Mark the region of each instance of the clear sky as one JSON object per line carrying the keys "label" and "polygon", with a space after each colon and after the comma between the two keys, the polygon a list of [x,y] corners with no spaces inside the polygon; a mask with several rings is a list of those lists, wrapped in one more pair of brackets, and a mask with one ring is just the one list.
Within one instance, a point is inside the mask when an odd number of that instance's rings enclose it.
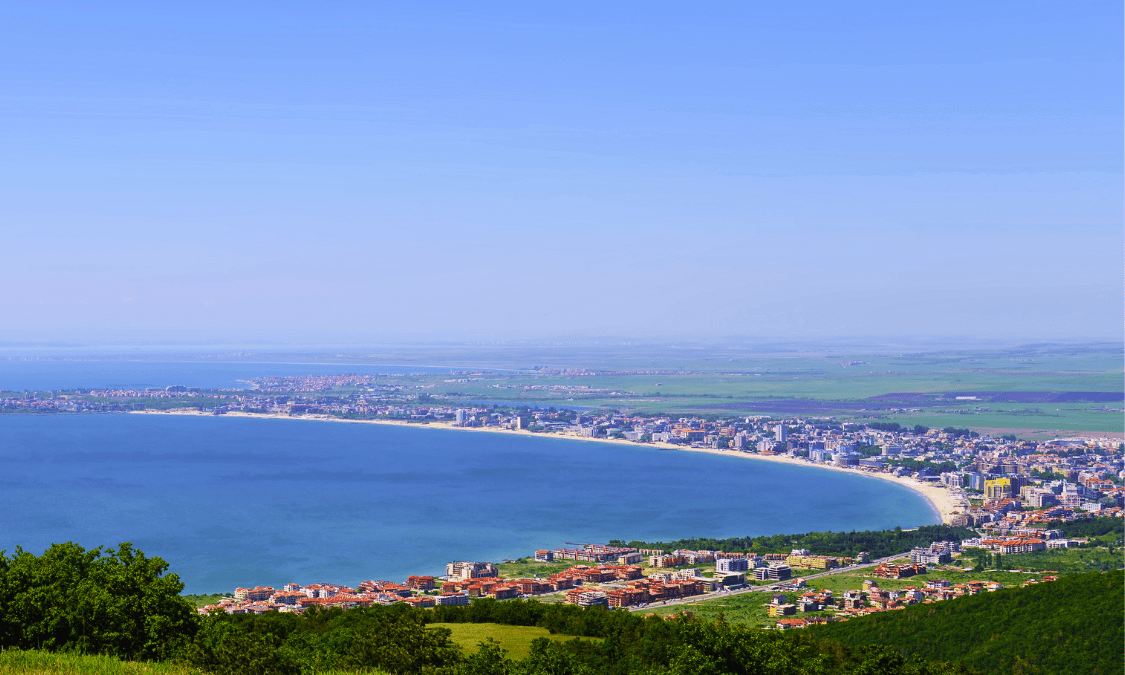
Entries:
{"label": "clear sky", "polygon": [[1123,337],[1123,19],[1121,2],[763,3],[516,3],[240,2],[47,2],[6,5],[0,21],[0,334],[181,329],[266,336],[299,330],[351,334],[525,337],[572,335],[821,337],[876,335],[1043,339]]}

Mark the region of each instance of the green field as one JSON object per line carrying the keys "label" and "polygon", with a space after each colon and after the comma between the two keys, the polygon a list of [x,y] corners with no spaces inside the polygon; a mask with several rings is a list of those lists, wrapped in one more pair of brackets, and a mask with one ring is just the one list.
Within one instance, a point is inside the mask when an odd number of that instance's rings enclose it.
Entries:
{"label": "green field", "polygon": [[1004,567],[1016,569],[1057,571],[1062,574],[1074,574],[1095,571],[1105,571],[1122,568],[1122,557],[1120,549],[1090,548],[1070,548],[1043,551],[1032,553],[1005,555],[1002,559]]}
{"label": "green field", "polygon": [[214,594],[185,594],[182,596],[198,608],[217,603],[224,597],[230,597],[229,593],[218,593]]}
{"label": "green field", "polygon": [[[340,373],[354,372],[354,365],[397,364],[450,365],[450,373],[380,374],[365,395],[376,403],[396,405],[426,403],[455,407],[495,405],[508,408],[530,406],[729,418],[751,415],[895,421],[903,424],[993,430],[1034,439],[1079,432],[1125,433],[1125,400],[1116,396],[1108,400],[1003,400],[1013,392],[1083,392],[1121,394],[1125,389],[1124,349],[1118,343],[948,350],[938,347],[818,348],[777,345],[691,345],[525,346],[410,348],[363,354],[269,354],[256,359],[337,365]],[[222,401],[203,397],[184,400],[158,398],[96,399],[84,394],[78,398],[93,404],[145,405],[150,408],[211,406]],[[980,400],[937,399],[939,394],[981,395]],[[332,395],[354,394],[359,390],[344,387]],[[1010,394],[992,402],[990,391]],[[22,396],[14,391],[0,396]]]}
{"label": "green field", "polygon": [[732,623],[743,623],[751,625],[765,625],[773,623],[776,619],[768,617],[767,608],[771,594],[763,592],[751,592],[727,596],[723,598],[670,606],[651,606],[644,609],[643,614],[651,613],[660,616],[665,616],[682,613],[688,613],[703,620],[715,620],[721,617]]}
{"label": "green field", "polygon": [[[404,393],[421,390],[435,397],[433,402],[494,401],[507,405],[604,408],[651,413],[687,413],[730,417],[753,414],[776,416],[832,416],[842,419],[882,419],[936,427],[954,426],[958,428],[1125,432],[1122,402],[1019,403],[948,400],[939,405],[893,404],[869,404],[865,399],[895,393],[916,394],[1002,392],[1122,392],[1125,386],[1121,347],[1114,345],[1055,346],[952,352],[923,352],[896,354],[828,352],[761,353],[729,347],[693,350],[639,350],[638,355],[608,350],[596,353],[574,352],[566,363],[557,363],[562,356],[532,352],[523,356],[531,363],[552,364],[538,370],[480,372],[459,382],[447,382],[449,375],[388,375],[386,383],[404,386]],[[602,370],[600,374],[568,374],[556,372],[564,367]],[[522,357],[518,349],[507,356],[516,361]],[[650,374],[635,372],[647,369],[660,372]]]}
{"label": "green field", "polygon": [[[993,429],[1031,432],[1035,430],[1050,431],[1093,431],[1122,432],[1125,428],[1125,416],[1116,409],[1099,410],[1100,406],[1093,404],[992,404],[989,411],[976,411],[970,406],[963,406],[960,412],[919,411],[915,412],[885,413],[880,420],[912,426],[918,424],[934,428],[952,427],[979,430]],[[1024,432],[1021,437],[1029,435]]]}
{"label": "green field", "polygon": [[[43,651],[10,649],[0,652],[0,675],[206,675],[206,671],[173,662],[162,662],[156,663],[123,661],[110,656],[84,655],[72,653],[56,653]],[[381,675],[384,671],[379,670],[359,671],[324,671],[322,675],[353,675],[360,672],[370,675]]]}
{"label": "green field", "polygon": [[146,663],[122,661],[112,657],[83,655],[71,653],[53,653],[41,651],[22,651],[18,649],[11,649],[0,652],[0,675],[48,675],[52,674],[69,675],[189,675],[202,672],[196,669],[173,663]]}
{"label": "green field", "polygon": [[558,641],[566,641],[574,639],[585,640],[592,639],[560,635],[553,635],[545,628],[529,626],[513,626],[490,623],[434,623],[427,626],[431,628],[437,627],[449,629],[452,633],[451,639],[467,653],[477,652],[480,643],[490,639],[496,642],[508,653],[508,657],[514,660],[520,660],[528,655],[532,641],[538,638],[545,638]]}
{"label": "green field", "polygon": [[576,561],[538,562],[533,559],[524,558],[514,562],[505,562],[497,565],[500,577],[508,579],[525,579],[537,576],[543,578],[570,568],[577,564]]}

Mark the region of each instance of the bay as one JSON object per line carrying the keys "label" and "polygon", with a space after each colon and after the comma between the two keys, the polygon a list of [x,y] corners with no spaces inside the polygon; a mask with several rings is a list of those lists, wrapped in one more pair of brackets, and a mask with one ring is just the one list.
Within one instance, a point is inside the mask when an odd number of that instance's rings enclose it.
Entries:
{"label": "bay", "polygon": [[604,542],[611,538],[665,540],[688,536],[733,536],[831,530],[908,528],[941,521],[930,503],[908,488],[860,475],[732,457],[618,444],[429,428],[303,420],[131,414],[8,416],[0,417],[0,548],[40,552],[54,542],[74,541],[86,547],[132,542],[148,554],[164,557],[192,592],[229,591],[238,586],[325,582],[352,584],[365,579],[403,580],[409,574],[440,574],[449,559],[501,560],[572,542]]}

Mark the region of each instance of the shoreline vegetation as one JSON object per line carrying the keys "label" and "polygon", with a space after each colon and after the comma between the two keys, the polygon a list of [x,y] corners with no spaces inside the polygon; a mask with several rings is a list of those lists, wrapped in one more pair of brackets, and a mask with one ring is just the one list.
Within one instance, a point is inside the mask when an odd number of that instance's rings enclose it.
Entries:
{"label": "shoreline vegetation", "polygon": [[[964,510],[946,487],[927,484],[912,478],[847,468],[812,462],[781,455],[765,455],[728,450],[692,447],[662,442],[639,443],[628,440],[552,433],[548,434],[528,431],[493,427],[461,427],[452,422],[440,421],[428,421],[422,424],[400,420],[366,419],[347,419],[324,415],[290,415],[267,413],[251,413],[231,411],[223,414],[228,417],[336,422],[359,424],[369,424],[511,435],[581,441],[709,454],[770,462],[849,473],[892,482],[918,493],[925,499],[944,524],[950,524],[954,516]],[[180,415],[214,417],[210,412],[182,409],[128,411],[129,415]]]}

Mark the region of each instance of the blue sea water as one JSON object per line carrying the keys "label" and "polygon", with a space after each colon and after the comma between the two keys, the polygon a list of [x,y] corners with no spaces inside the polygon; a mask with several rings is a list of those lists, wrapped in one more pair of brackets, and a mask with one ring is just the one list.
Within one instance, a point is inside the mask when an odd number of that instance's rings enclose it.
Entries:
{"label": "blue sea water", "polygon": [[278,419],[108,414],[0,417],[0,548],[11,551],[17,544],[37,554],[54,542],[74,541],[88,547],[130,541],[149,554],[163,556],[192,592],[228,591],[244,585],[327,582],[354,584],[363,579],[403,580],[408,574],[439,574],[452,559],[499,560],[570,542],[605,542],[611,538],[665,540],[688,536],[733,536],[812,531],[912,527],[941,521],[937,513],[919,494],[895,484],[858,475],[739,458],[626,445],[438,429]]}
{"label": "blue sea water", "polygon": [[449,372],[449,367],[385,364],[341,364],[229,361],[163,361],[116,359],[0,358],[0,391],[39,391],[112,388],[131,389],[163,388],[173,384],[210,389],[247,389],[249,379],[271,376],[283,377],[308,375],[418,373]]}

